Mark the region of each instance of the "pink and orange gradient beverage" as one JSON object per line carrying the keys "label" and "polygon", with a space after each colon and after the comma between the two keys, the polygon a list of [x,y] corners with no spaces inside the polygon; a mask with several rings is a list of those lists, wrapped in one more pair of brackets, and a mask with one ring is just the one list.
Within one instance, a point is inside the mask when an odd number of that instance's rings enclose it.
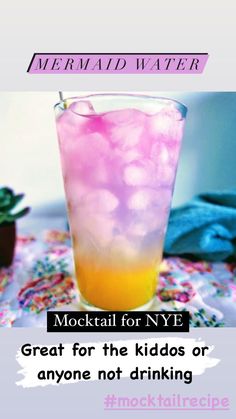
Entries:
{"label": "pink and orange gradient beverage", "polygon": [[84,97],[67,99],[56,105],[57,126],[65,189],[68,205],[70,225],[73,240],[74,256],[77,279],[83,305],[86,309],[121,310],[134,310],[147,309],[153,301],[162,254],[164,236],[167,224],[186,113],[186,108],[180,103],[166,99],[146,96],[106,94],[97,94]]}

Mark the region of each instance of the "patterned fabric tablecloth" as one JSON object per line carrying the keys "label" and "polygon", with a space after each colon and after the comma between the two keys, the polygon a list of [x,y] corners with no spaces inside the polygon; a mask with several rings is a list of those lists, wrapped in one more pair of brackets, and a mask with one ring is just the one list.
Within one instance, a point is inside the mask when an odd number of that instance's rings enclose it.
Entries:
{"label": "patterned fabric tablecloth", "polygon": [[[78,294],[73,277],[72,251],[69,234],[63,231],[49,230],[44,233],[41,239],[30,236],[18,236],[14,263],[10,268],[0,269],[0,327],[25,326],[41,327],[46,325],[46,311],[55,308],[78,309]],[[177,257],[165,258],[162,264],[160,278],[157,289],[157,297],[152,310],[186,310],[190,312],[192,327],[207,327],[236,326],[236,264],[199,262],[194,262]]]}

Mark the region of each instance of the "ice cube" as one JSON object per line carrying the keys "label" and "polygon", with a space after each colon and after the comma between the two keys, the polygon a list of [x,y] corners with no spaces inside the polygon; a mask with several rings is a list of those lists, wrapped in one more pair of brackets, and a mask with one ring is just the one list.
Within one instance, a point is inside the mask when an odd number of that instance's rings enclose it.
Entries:
{"label": "ice cube", "polygon": [[126,239],[128,238],[122,235],[118,235],[113,238],[113,239],[110,245],[110,256],[113,258],[120,260],[124,259],[128,259],[128,260],[137,258],[139,250],[137,243],[131,242],[133,241]]}
{"label": "ice cube", "polygon": [[64,171],[68,174],[73,174],[80,178],[82,176],[82,172],[86,172],[84,174],[86,177],[88,174],[87,170],[92,170],[95,164],[95,162],[99,162],[100,159],[104,158],[104,156],[109,155],[109,145],[100,133],[93,133],[88,135],[76,135],[72,138],[65,142],[66,144],[61,152]]}
{"label": "ice cube", "polygon": [[155,177],[155,185],[171,186],[174,182],[177,164],[179,147],[177,145],[173,148],[173,144],[169,143],[170,144],[165,144],[161,141],[157,141],[152,146],[150,155],[151,159],[156,166]]}
{"label": "ice cube", "polygon": [[65,187],[68,204],[69,208],[73,211],[75,207],[76,209],[82,203],[84,198],[90,193],[90,189],[84,183],[79,181],[79,179],[73,177],[69,178],[65,177]]}
{"label": "ice cube", "polygon": [[104,214],[97,212],[91,213],[93,212],[88,213],[85,208],[82,207],[78,209],[77,213],[78,214],[74,213],[72,219],[72,231],[79,238],[81,234],[84,238],[88,237],[98,249],[103,248],[109,245],[113,237],[115,229],[116,223],[115,217],[108,213]]}
{"label": "ice cube", "polygon": [[123,160],[124,163],[128,163],[127,164],[136,160],[140,160],[142,155],[141,154],[138,150],[134,149],[132,149],[127,151],[124,153],[125,152],[121,152],[121,156]]}
{"label": "ice cube", "polygon": [[74,102],[69,106],[69,110],[76,114],[84,116],[87,116],[95,114],[95,111],[91,102],[87,100],[79,100]]}
{"label": "ice cube", "polygon": [[157,170],[156,181],[159,186],[166,186],[171,187],[174,183],[176,171],[176,169],[175,165],[171,164],[163,166],[158,166]]}
{"label": "ice cube", "polygon": [[104,162],[104,169],[106,164],[103,160],[108,156],[110,150],[109,145],[101,134],[97,133],[92,133],[92,134],[75,137],[73,141],[70,141],[67,146],[67,149],[62,152],[62,157],[63,165],[67,174],[71,174],[75,176],[80,179],[83,178],[90,178],[91,171],[96,171],[96,167],[100,170]]}
{"label": "ice cube", "polygon": [[136,220],[129,226],[128,231],[128,233],[131,235],[144,237],[147,232],[146,227],[143,222],[139,220]]}
{"label": "ice cube", "polygon": [[101,250],[94,238],[88,231],[89,230],[84,230],[80,229],[78,232],[78,237],[74,236],[73,237],[73,245],[76,257],[91,258],[91,255],[93,255],[97,263],[97,257],[98,257]]}
{"label": "ice cube", "polygon": [[151,160],[155,163],[159,165],[163,164],[164,165],[168,163],[170,159],[169,149],[168,148],[164,143],[160,141],[156,141],[153,145],[151,149]]}
{"label": "ice cube", "polygon": [[109,123],[108,130],[111,142],[120,149],[125,151],[131,149],[135,147],[140,143],[142,134],[144,129],[145,119],[145,115],[141,112],[137,110],[133,109],[126,109],[124,110],[114,111],[106,114],[102,117]]}
{"label": "ice cube", "polygon": [[87,208],[85,209],[89,212],[100,213],[108,213],[112,212],[118,207],[119,203],[119,202],[116,196],[108,190],[104,189],[98,189],[91,192],[84,197],[83,206]]}
{"label": "ice cube", "polygon": [[106,247],[110,244],[113,237],[113,233],[115,225],[115,220],[107,216],[107,217],[104,216],[100,214],[96,214],[96,215],[88,217],[86,224],[87,228],[87,232],[88,230],[93,238],[94,236],[94,241],[96,242],[98,246],[102,247]]}
{"label": "ice cube", "polygon": [[148,208],[152,205],[152,203],[156,202],[158,198],[158,194],[156,190],[149,188],[145,187],[147,188],[141,188],[133,193],[131,195],[128,199],[127,205],[129,209],[138,211],[140,210],[144,210]]}
{"label": "ice cube", "polygon": [[[57,121],[57,128],[60,145],[65,148],[69,148],[71,139],[74,143],[75,138],[79,135],[83,135],[89,122],[89,118],[87,118],[81,114],[76,113],[76,107],[79,106],[76,102],[73,103],[58,116]],[[85,113],[85,101],[81,105]]]}
{"label": "ice cube", "polygon": [[114,144],[121,149],[125,151],[131,149],[139,144],[141,139],[141,135],[143,130],[143,126],[132,126],[131,124],[128,126],[124,126],[116,127],[112,130],[111,135],[111,140],[113,144]]}
{"label": "ice cube", "polygon": [[91,133],[86,135],[80,136],[79,137],[75,139],[76,144],[75,149],[76,147],[76,152],[79,159],[83,159],[83,161],[86,161],[94,163],[99,156],[102,156],[109,155],[110,148],[108,143],[104,137],[100,133],[94,132],[96,133]]}
{"label": "ice cube", "polygon": [[171,202],[172,193],[172,189],[167,187],[161,187],[158,189],[144,187],[138,189],[129,196],[127,203],[127,205],[130,210],[134,210],[138,212],[140,211],[140,214],[137,213],[136,216],[142,215],[142,210],[144,211],[150,210],[160,212],[168,210]]}
{"label": "ice cube", "polygon": [[131,109],[122,109],[108,112],[103,115],[103,120],[110,123],[110,124],[118,126],[122,125],[126,125],[132,123],[136,121],[142,121],[144,118],[144,114],[138,110],[137,109],[133,109],[129,108]]}
{"label": "ice cube", "polygon": [[62,157],[63,171],[65,174],[65,176],[72,177],[77,177],[77,179],[83,179],[89,178],[91,171],[95,169],[99,166],[101,158],[102,160],[107,153],[108,155],[109,146],[100,134],[95,133],[88,135],[75,137],[74,139],[67,142],[67,146],[62,152]]}
{"label": "ice cube", "polygon": [[169,148],[170,157],[172,164],[173,164],[177,166],[178,161],[179,157],[180,147],[180,143],[176,142],[174,143],[172,142]]}
{"label": "ice cube", "polygon": [[125,167],[124,170],[123,177],[124,181],[127,185],[134,186],[138,186],[151,185],[153,181],[153,179],[155,175],[155,167],[151,161],[143,159],[144,160],[138,161],[134,161]]}
{"label": "ice cube", "polygon": [[183,123],[182,117],[178,110],[173,107],[167,107],[160,112],[154,115],[149,118],[149,132],[155,137],[162,137],[167,140],[169,139],[173,139],[177,141],[180,141],[182,137]]}
{"label": "ice cube", "polygon": [[158,203],[159,208],[158,211],[160,210],[168,213],[171,204],[172,194],[172,188],[167,187],[163,187],[158,190],[159,199]]}
{"label": "ice cube", "polygon": [[167,215],[167,209],[163,208],[161,207],[156,207],[143,211],[139,211],[133,218],[128,229],[128,233],[133,236],[143,237],[150,233],[154,231],[163,229],[166,223]]}
{"label": "ice cube", "polygon": [[97,159],[96,163],[90,171],[87,177],[92,181],[93,185],[103,185],[108,183],[111,177],[111,172],[110,174],[108,162],[105,158],[99,158],[101,159]]}
{"label": "ice cube", "polygon": [[163,230],[156,230],[149,233],[144,237],[143,236],[142,245],[142,252],[146,252],[147,256],[149,259],[151,263],[155,263],[157,267],[161,261],[162,255],[163,241],[164,235]]}

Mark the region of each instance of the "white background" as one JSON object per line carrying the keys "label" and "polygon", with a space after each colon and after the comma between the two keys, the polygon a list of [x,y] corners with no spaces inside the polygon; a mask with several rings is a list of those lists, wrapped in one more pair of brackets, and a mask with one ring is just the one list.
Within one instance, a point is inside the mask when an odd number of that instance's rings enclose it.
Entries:
{"label": "white background", "polygon": [[[211,0],[137,0],[69,0],[65,1],[45,0],[35,1],[29,0],[13,1],[2,1],[0,17],[1,63],[0,90],[148,90],[236,90],[236,58],[235,49],[236,27],[236,0],[215,1]],[[170,52],[208,52],[210,57],[203,75],[119,75],[102,75],[98,76],[88,75],[28,75],[26,70],[34,52]]]}

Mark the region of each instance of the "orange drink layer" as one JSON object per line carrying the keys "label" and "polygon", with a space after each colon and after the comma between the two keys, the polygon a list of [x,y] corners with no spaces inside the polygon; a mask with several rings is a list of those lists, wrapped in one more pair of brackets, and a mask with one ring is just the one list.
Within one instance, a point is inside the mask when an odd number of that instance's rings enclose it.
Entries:
{"label": "orange drink layer", "polygon": [[77,254],[75,251],[75,263],[78,286],[81,293],[88,303],[104,310],[132,310],[146,304],[152,299],[155,294],[157,283],[158,268],[159,264],[157,261],[144,260],[127,262],[121,259],[118,266],[117,260],[100,260],[95,256],[89,256],[81,255],[79,250]]}
{"label": "orange drink layer", "polygon": [[97,94],[82,98],[73,98],[56,105],[58,134],[64,182],[68,206],[69,221],[73,242],[76,275],[82,303],[87,310],[137,310],[146,309],[151,303],[155,294],[162,255],[163,244],[169,213],[186,112],[186,108],[177,102],[166,99],[145,96]]}

